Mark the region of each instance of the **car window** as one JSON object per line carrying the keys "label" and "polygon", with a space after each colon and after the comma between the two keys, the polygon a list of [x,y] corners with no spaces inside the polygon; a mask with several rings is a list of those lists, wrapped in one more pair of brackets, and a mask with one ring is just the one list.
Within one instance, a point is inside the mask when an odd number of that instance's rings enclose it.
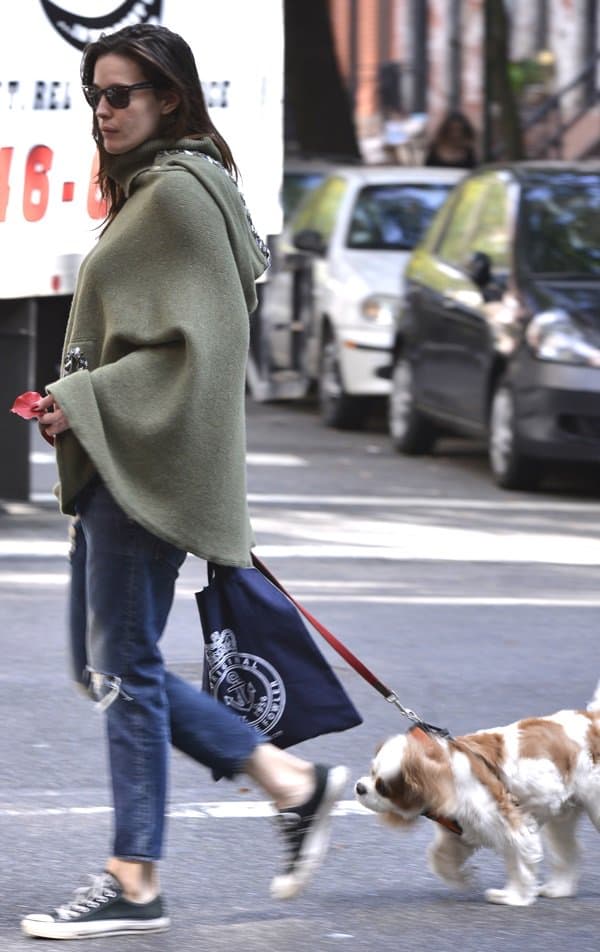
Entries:
{"label": "car window", "polygon": [[467,250],[469,241],[477,223],[479,212],[488,181],[486,176],[479,176],[465,182],[446,222],[446,226],[440,236],[435,252],[439,257],[458,268],[460,268],[467,257]]}
{"label": "car window", "polygon": [[428,184],[388,184],[367,186],[361,189],[356,198],[346,238],[346,247],[354,249],[389,250],[413,249],[418,242],[451,189],[451,184],[432,183]]}
{"label": "car window", "polygon": [[315,189],[324,179],[326,173],[315,170],[310,171],[285,172],[281,193],[281,203],[285,222],[289,220],[307,194]]}
{"label": "car window", "polygon": [[479,204],[478,218],[470,235],[466,250],[467,260],[475,252],[482,252],[488,255],[494,272],[507,272],[510,265],[511,231],[511,210],[507,183],[498,177],[494,177],[490,181]]}
{"label": "car window", "polygon": [[449,196],[445,199],[440,208],[436,212],[431,223],[422,238],[422,245],[429,253],[433,253],[433,249],[437,247],[440,237],[445,231],[447,223],[459,196],[459,189],[452,186]]}
{"label": "car window", "polygon": [[342,177],[334,176],[329,178],[308,195],[291,222],[291,228],[293,235],[304,229],[317,230],[328,244],[337,219],[339,208],[347,189],[347,183]]}
{"label": "car window", "polygon": [[523,194],[521,220],[524,238],[522,248],[532,272],[553,275],[600,275],[600,172],[594,171],[581,173],[566,171],[545,175],[525,186]]}

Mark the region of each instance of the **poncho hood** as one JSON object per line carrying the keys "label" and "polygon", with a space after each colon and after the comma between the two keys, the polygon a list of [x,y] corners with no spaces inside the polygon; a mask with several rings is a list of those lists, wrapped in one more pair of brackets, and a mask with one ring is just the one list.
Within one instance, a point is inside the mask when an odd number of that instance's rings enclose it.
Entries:
{"label": "poncho hood", "polygon": [[[242,280],[247,281],[247,253],[249,247],[252,252],[252,275],[248,291],[250,313],[256,308],[255,280],[263,273],[270,262],[269,250],[256,231],[243,198],[233,179],[222,164],[222,157],[215,143],[208,136],[201,139],[185,138],[173,144],[163,140],[150,140],[135,150],[121,155],[107,157],[107,170],[110,176],[121,185],[127,197],[136,189],[138,176],[147,171],[183,168],[195,176],[212,197],[227,221],[236,227],[229,229],[233,252],[236,257]],[[237,239],[237,227],[245,239],[251,236],[253,240],[248,247],[246,240],[240,243]],[[224,185],[223,176],[229,181]]]}
{"label": "poncho hood", "polygon": [[75,514],[78,493],[97,472],[122,508],[150,532],[205,559],[231,565],[249,565],[252,540],[246,500],[245,455],[245,373],[250,313],[256,305],[255,280],[266,267],[264,247],[256,235],[238,189],[219,161],[219,152],[210,140],[184,139],[175,144],[155,141],[111,160],[108,173],[123,186],[128,199],[82,264],[66,333],[62,365],[81,367],[47,386],[68,417],[71,429],[56,439],[61,510]]}

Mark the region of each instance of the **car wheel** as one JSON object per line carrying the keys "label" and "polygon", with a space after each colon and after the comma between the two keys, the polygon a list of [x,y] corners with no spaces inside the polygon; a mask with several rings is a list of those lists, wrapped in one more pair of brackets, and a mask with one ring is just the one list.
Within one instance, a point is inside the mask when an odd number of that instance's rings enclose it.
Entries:
{"label": "car wheel", "polygon": [[415,407],[414,394],[413,372],[409,361],[401,357],[396,359],[393,367],[391,388],[388,404],[388,428],[394,450],[409,455],[417,455],[426,453],[432,449],[437,433],[434,425],[423,416]]}
{"label": "car wheel", "polygon": [[347,394],[344,388],[339,361],[337,344],[332,336],[328,336],[323,342],[321,352],[318,388],[319,409],[322,422],[327,426],[342,429],[359,429],[364,425],[367,414],[367,403],[365,399]]}
{"label": "car wheel", "polygon": [[501,384],[494,393],[490,414],[488,448],[490,464],[495,481],[500,487],[508,489],[534,489],[541,479],[542,471],[540,463],[524,455],[520,449],[516,423],[517,414],[513,392],[507,384]]}

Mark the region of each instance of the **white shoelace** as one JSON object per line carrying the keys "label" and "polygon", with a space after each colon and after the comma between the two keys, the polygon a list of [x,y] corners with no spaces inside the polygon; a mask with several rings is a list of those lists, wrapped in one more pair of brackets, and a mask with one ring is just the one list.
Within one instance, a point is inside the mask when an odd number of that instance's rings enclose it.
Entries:
{"label": "white shoelace", "polygon": [[56,908],[56,913],[59,919],[71,920],[99,907],[117,896],[113,886],[113,878],[104,873],[99,875],[89,875],[90,885],[77,888],[73,899],[69,904]]}

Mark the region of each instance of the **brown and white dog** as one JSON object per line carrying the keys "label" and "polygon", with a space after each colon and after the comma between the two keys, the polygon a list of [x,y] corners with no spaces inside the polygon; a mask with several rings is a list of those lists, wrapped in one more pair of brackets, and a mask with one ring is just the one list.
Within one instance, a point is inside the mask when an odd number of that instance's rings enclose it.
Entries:
{"label": "brown and white dog", "polygon": [[[431,870],[448,884],[464,888],[470,881],[464,865],[475,850],[483,846],[496,850],[504,859],[508,878],[503,889],[488,889],[485,894],[488,902],[521,906],[531,905],[538,896],[555,898],[575,895],[578,879],[577,820],[584,811],[600,833],[600,682],[586,710],[564,710],[549,716],[524,719],[507,726],[477,732],[454,739],[441,739],[417,727],[384,742],[373,760],[371,774],[356,781],[355,794],[359,802],[395,824],[409,825],[423,815],[437,820],[435,838],[428,852]],[[546,883],[538,884],[536,873],[543,854],[542,838],[547,848],[552,871]]]}

